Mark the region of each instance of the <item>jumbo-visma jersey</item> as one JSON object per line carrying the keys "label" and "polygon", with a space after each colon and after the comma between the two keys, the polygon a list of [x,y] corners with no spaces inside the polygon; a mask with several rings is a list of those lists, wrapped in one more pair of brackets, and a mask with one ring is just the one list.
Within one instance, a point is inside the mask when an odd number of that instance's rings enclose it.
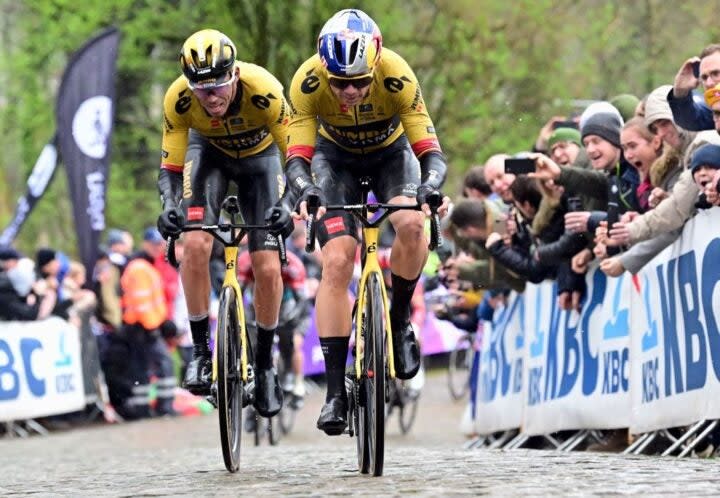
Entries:
{"label": "jumbo-visma jersey", "polygon": [[383,47],[380,59],[373,72],[373,80],[366,98],[360,103],[352,107],[342,106],[329,88],[327,72],[317,54],[305,61],[295,74],[291,85],[289,102],[291,111],[287,157],[302,157],[310,161],[312,157],[318,128],[320,134],[350,152],[361,154],[384,148],[405,133],[417,157],[430,150],[441,151],[433,124],[427,112],[416,77],[404,58]]}
{"label": "jumbo-visma jersey", "polygon": [[240,158],[249,156],[268,148],[274,139],[284,156],[286,149],[286,143],[288,119],[288,107],[284,98],[282,84],[270,73],[260,66],[237,61],[234,66],[239,69],[238,95],[230,106],[225,116],[218,118],[208,115],[190,89],[184,75],[175,80],[166,92],[164,100],[164,121],[162,145],[162,167],[174,171],[182,171],[188,142],[188,130],[192,128],[208,139],[210,143],[231,157]]}

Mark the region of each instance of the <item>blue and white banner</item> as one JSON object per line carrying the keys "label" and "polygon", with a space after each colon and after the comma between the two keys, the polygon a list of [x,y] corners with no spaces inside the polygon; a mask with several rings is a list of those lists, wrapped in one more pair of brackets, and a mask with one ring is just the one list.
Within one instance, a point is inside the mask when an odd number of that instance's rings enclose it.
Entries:
{"label": "blue and white banner", "polygon": [[487,434],[519,427],[522,422],[523,404],[524,336],[525,327],[524,296],[514,292],[509,296],[507,307],[496,310],[493,323],[485,322],[480,361],[480,368],[476,402],[477,403],[475,425],[476,431],[481,434]]}
{"label": "blue and white banner", "polygon": [[625,277],[609,280],[595,266],[587,274],[587,298],[580,313],[561,311],[556,304],[556,289],[553,283],[544,283],[538,286],[528,286],[525,293],[528,330],[526,402],[522,427],[524,433],[534,435],[574,429],[602,429],[628,427],[630,422],[629,365],[629,297]]}
{"label": "blue and white banner", "polygon": [[633,333],[632,346],[632,433],[641,433],[662,428],[686,425],[699,420],[720,418],[720,329],[718,323],[720,312],[720,240],[717,236],[720,225],[720,209],[702,211],[686,224],[681,238],[645,266],[633,280],[631,321]]}
{"label": "blue and white banner", "polygon": [[50,318],[42,321],[28,322],[1,322],[0,327],[0,421],[21,420],[76,411],[85,407],[85,400],[79,332],[76,327],[65,321],[58,318]]}

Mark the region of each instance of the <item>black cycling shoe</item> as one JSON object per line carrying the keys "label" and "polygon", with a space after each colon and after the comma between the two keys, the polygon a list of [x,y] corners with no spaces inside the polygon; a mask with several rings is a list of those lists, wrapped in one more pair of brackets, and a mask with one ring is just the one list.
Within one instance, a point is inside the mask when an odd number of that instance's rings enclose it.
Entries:
{"label": "black cycling shoe", "polygon": [[255,369],[255,397],[254,406],[260,415],[267,418],[274,416],[281,410],[283,402],[283,395],[280,386],[277,374],[273,368],[259,370],[261,369]]}
{"label": "black cycling shoe", "polygon": [[183,387],[195,395],[209,395],[211,392],[212,364],[211,357],[199,356],[193,358],[188,364],[183,383]]}
{"label": "black cycling shoe", "polygon": [[396,377],[402,380],[407,380],[413,378],[417,373],[420,367],[420,349],[411,324],[407,322],[402,326],[397,328],[393,327],[393,352]]}
{"label": "black cycling shoe", "polygon": [[348,406],[347,398],[341,396],[337,396],[332,398],[322,406],[321,412],[316,424],[317,428],[323,431],[328,435],[333,436],[342,435],[347,426]]}

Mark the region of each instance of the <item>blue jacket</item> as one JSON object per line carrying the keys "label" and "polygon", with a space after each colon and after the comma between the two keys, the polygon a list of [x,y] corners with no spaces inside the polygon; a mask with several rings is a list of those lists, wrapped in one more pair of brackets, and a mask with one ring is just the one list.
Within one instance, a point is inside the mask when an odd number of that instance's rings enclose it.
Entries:
{"label": "blue jacket", "polygon": [[711,109],[703,102],[698,102],[694,100],[692,93],[682,98],[675,97],[672,88],[666,97],[670,106],[675,124],[689,131],[696,131],[711,130],[715,128]]}

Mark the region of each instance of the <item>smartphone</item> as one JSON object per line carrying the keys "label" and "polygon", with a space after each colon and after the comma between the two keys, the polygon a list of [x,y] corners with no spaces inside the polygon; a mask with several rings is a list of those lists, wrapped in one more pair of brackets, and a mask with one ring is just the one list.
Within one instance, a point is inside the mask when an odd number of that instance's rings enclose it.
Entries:
{"label": "smartphone", "polygon": [[618,202],[610,201],[609,200],[607,208],[607,228],[609,232],[613,225],[619,221],[619,207],[617,203]]}
{"label": "smartphone", "polygon": [[693,75],[696,77],[694,78],[699,78],[700,76],[700,72],[699,68],[700,64],[700,61],[696,61],[692,63]]}
{"label": "smartphone", "polygon": [[504,164],[506,174],[510,174],[521,175],[530,173],[535,171],[535,162],[533,159],[523,158],[506,158]]}
{"label": "smartphone", "polygon": [[493,225],[493,232],[495,232],[503,236],[507,233],[507,221],[504,219],[495,219]]}
{"label": "smartphone", "polygon": [[552,129],[554,130],[560,128],[567,128],[578,129],[578,123],[574,121],[570,120],[566,120],[568,121],[556,121],[552,123]]}
{"label": "smartphone", "polygon": [[567,203],[569,212],[578,212],[583,211],[583,204],[581,198],[576,196],[568,197]]}

